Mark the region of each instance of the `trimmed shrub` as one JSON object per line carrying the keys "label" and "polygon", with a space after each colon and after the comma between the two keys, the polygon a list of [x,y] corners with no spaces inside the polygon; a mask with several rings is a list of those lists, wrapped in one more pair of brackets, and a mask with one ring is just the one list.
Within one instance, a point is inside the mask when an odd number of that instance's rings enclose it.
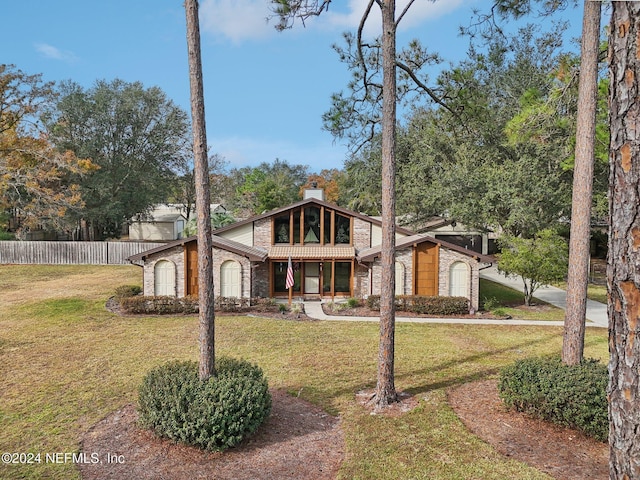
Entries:
{"label": "trimmed shrub", "polygon": [[361,306],[361,300],[357,298],[353,297],[351,297],[347,299],[346,304],[348,308],[356,308]]}
{"label": "trimmed shrub", "polygon": [[584,360],[581,364],[574,366],[563,365],[559,358],[533,358],[521,360],[502,370],[498,387],[500,397],[507,406],[557,424],[577,429],[600,441],[607,441],[609,429],[606,389],[608,382],[607,366],[594,359]]}
{"label": "trimmed shrub", "polygon": [[[189,296],[180,298],[172,296],[125,296],[123,297],[117,297],[121,307],[128,313],[135,314],[192,314],[199,312],[198,296]],[[277,305],[273,299],[253,299],[233,297],[227,297],[217,296],[214,300],[214,310],[222,312],[265,311],[277,311]]]}
{"label": "trimmed shrub", "polygon": [[138,409],[140,426],[151,429],[159,436],[212,451],[219,451],[239,444],[244,437],[256,431],[271,412],[271,400],[267,381],[259,367],[246,361],[223,357],[216,359],[217,375],[203,382],[198,379],[198,363],[190,361],[174,361],[152,369],[145,377],[139,389]]}
{"label": "trimmed shrub", "polygon": [[197,313],[199,309],[198,298],[194,296],[183,297],[181,298],[170,296],[136,296],[134,297],[128,297],[120,299],[120,305],[122,309],[128,313],[135,314],[190,314]]}
{"label": "trimmed shrub", "polygon": [[133,297],[138,295],[142,292],[142,288],[137,285],[123,285],[115,288],[115,295],[114,295],[117,300],[121,300],[125,298]]}
{"label": "trimmed shrub", "polygon": [[[448,315],[465,314],[469,313],[469,300],[464,297],[432,296],[426,296],[413,295],[409,296],[395,296],[395,305],[397,311],[407,311],[420,314],[437,315]],[[366,301],[367,307],[373,310],[380,310],[380,295],[370,295]]]}

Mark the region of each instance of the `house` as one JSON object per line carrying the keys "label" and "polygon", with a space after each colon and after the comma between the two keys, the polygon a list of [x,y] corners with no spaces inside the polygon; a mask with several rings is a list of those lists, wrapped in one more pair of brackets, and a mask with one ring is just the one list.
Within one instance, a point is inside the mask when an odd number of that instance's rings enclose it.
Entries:
{"label": "house", "polygon": [[438,217],[434,217],[417,231],[421,233],[425,233],[437,239],[441,239],[485,255],[491,255],[497,252],[496,240],[499,235],[493,231],[482,231],[470,228],[454,220]]}
{"label": "house", "polygon": [[[285,285],[288,261],[291,257],[294,267],[293,296],[308,299],[363,298],[380,293],[381,281],[380,261],[382,230],[381,220],[328,203],[317,190],[306,191],[304,200],[215,230],[213,237],[213,261],[215,294],[230,297],[256,297],[285,298],[289,295]],[[479,305],[479,270],[493,262],[492,258],[436,238],[396,227],[396,295],[464,296],[469,298],[471,308],[477,310]],[[130,257],[129,261],[143,268],[144,294],[182,296],[197,294],[197,238],[189,236]]]}
{"label": "house", "polygon": [[[188,212],[184,204],[160,204],[155,206],[148,214],[138,216],[132,219],[128,229],[129,240],[146,241],[169,241],[182,238],[186,224],[194,215],[194,211]],[[221,204],[211,204],[211,213],[223,213],[227,211]]]}

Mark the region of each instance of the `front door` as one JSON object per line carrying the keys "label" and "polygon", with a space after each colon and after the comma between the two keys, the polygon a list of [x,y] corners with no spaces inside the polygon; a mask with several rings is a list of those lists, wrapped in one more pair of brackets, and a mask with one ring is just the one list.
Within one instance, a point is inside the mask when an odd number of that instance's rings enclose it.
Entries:
{"label": "front door", "polygon": [[304,263],[304,294],[320,294],[321,279],[320,278],[320,263],[316,262]]}

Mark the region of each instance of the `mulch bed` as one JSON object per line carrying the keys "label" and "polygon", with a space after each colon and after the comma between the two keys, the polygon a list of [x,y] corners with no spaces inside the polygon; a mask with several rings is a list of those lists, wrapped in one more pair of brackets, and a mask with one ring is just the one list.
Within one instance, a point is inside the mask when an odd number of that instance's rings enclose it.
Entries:
{"label": "mulch bed", "polygon": [[605,480],[609,478],[608,457],[608,446],[572,429],[565,428],[513,411],[508,411],[498,396],[497,384],[495,380],[464,384],[448,392],[448,399],[451,406],[468,429],[491,445],[504,455],[526,463],[552,476],[558,480]]}
{"label": "mulch bed", "polygon": [[[99,455],[102,463],[79,465],[82,478],[86,480],[156,480],[160,479],[183,480],[203,479],[230,480],[248,479],[257,480],[285,479],[316,480],[327,480],[335,478],[344,456],[344,440],[339,420],[304,400],[291,396],[279,389],[272,392],[272,414],[255,434],[245,440],[238,446],[223,452],[209,452],[156,437],[152,432],[139,429],[136,424],[137,416],[135,405],[128,405],[106,417],[85,434],[81,441],[81,451],[90,456],[93,452]],[[107,454],[122,458],[125,463],[107,463]]]}

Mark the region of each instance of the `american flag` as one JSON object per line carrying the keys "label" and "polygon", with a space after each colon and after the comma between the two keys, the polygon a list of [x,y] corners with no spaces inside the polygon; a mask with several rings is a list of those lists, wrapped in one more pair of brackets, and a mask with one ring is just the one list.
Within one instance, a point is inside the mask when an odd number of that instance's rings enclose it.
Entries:
{"label": "american flag", "polygon": [[285,287],[288,289],[294,286],[294,276],[291,258],[289,255],[288,263],[286,279]]}

